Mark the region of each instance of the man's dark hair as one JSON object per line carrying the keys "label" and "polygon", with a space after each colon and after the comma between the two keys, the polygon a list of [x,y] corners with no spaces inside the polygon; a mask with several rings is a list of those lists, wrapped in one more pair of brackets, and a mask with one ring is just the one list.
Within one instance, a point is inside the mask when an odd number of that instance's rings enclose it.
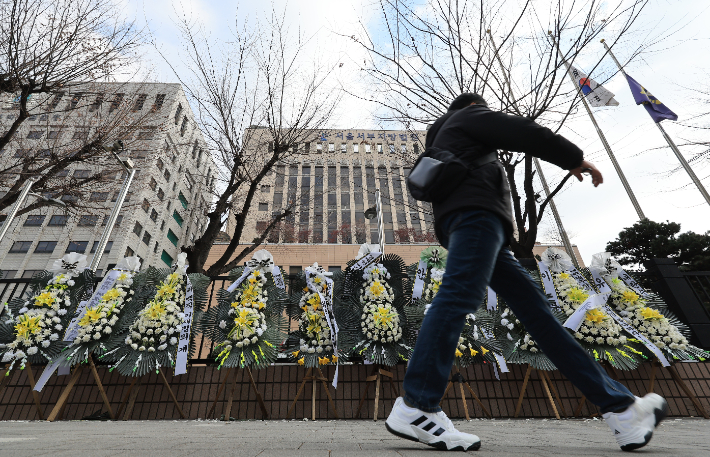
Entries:
{"label": "man's dark hair", "polygon": [[486,101],[479,94],[473,93],[463,93],[453,100],[448,109],[449,110],[456,110],[464,108],[468,106],[472,103],[475,103],[481,105],[488,106]]}

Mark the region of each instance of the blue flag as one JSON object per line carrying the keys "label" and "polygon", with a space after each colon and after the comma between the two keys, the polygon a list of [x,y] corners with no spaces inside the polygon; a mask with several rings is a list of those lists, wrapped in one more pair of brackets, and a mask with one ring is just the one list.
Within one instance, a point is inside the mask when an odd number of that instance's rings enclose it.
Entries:
{"label": "blue flag", "polygon": [[656,98],[647,90],[630,76],[626,75],[631,91],[637,105],[642,104],[655,122],[658,123],[665,119],[669,119],[674,121],[678,120],[678,116]]}

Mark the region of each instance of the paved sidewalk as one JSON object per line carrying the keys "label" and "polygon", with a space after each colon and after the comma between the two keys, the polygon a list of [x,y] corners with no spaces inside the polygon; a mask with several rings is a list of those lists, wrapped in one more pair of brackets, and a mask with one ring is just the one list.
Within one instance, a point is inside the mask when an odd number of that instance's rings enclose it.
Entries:
{"label": "paved sidewalk", "polygon": [[[383,421],[253,421],[225,423],[214,421],[154,421],[100,422],[78,421],[51,423],[34,421],[26,422],[0,422],[0,456],[22,457],[27,456],[106,456],[133,455],[157,457],[236,456],[340,457],[355,456],[374,456],[397,457],[422,456],[431,457],[448,454],[423,445],[394,437],[385,430]],[[453,421],[459,430],[477,433],[482,438],[482,447],[477,456],[625,456],[617,446],[607,426],[600,420],[523,420],[495,420]],[[635,454],[666,456],[710,456],[710,421],[699,419],[670,419],[660,425],[650,445]]]}

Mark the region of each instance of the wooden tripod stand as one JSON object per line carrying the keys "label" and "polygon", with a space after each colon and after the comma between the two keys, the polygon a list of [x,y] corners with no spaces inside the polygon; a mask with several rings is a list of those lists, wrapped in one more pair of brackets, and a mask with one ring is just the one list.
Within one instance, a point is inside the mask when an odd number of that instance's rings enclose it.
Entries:
{"label": "wooden tripod stand", "polygon": [[[44,415],[41,406],[40,397],[38,392],[34,390],[36,384],[31,364],[27,362],[23,371],[26,371],[36,409],[40,420],[44,420]],[[8,367],[3,374],[0,374],[0,398],[5,388],[9,385],[16,370],[10,370]]]}
{"label": "wooden tripod stand", "polygon": [[[77,381],[83,369],[83,365],[80,364],[74,367],[74,371],[68,383],[60,395],[58,400],[47,419],[49,421],[55,421],[59,416],[59,418],[63,417],[68,398],[70,393]],[[102,397],[103,402],[107,409],[112,420],[115,419],[109,400],[99,376],[92,355],[88,356],[89,364],[93,377]]]}
{"label": "wooden tripod stand", "polygon": [[461,373],[458,367],[454,366],[453,369],[454,372],[450,380],[440,403],[441,404],[451,388],[457,383],[459,387],[461,401],[463,405],[466,420],[471,420],[469,414],[466,397],[465,398],[464,387],[465,386],[474,399],[480,406],[486,415],[490,418],[492,418],[491,414],[481,401],[475,392],[470,386]]}
{"label": "wooden tripod stand", "polygon": [[[308,369],[305,375],[297,393],[287,413],[287,419],[290,417],[296,405],[298,399],[303,391],[308,380],[312,381],[312,397],[311,402],[312,416],[312,420],[316,420],[316,401],[317,381],[320,381],[323,387],[336,418],[339,418],[335,404],[330,394],[327,383],[327,379],[319,367],[313,368],[314,367]],[[315,369],[317,373],[313,373]]]}
{"label": "wooden tripod stand", "polygon": [[398,391],[393,381],[393,376],[392,372],[383,369],[381,365],[374,365],[371,375],[366,378],[366,383],[364,392],[359,404],[355,417],[359,417],[361,409],[366,398],[371,381],[375,381],[375,400],[373,420],[377,422],[378,416],[381,377],[387,377],[389,382],[390,390],[395,393],[395,397],[399,396]]}
{"label": "wooden tripod stand", "polygon": [[[129,420],[132,414],[135,404],[136,398],[142,384],[141,377],[133,377],[133,379],[128,390],[124,396],[115,417],[120,417],[122,411],[127,401],[128,403],[122,420],[125,421]],[[163,372],[162,368],[158,368],[158,373],[174,404],[182,419],[186,419],[187,417],[184,413],[174,393]]]}
{"label": "wooden tripod stand", "polygon": [[[559,420],[561,418],[556,404],[552,397],[553,393],[558,403],[564,417],[568,416],[559,397],[558,393],[546,371],[537,369],[535,369],[542,384],[544,388],[556,418]],[[521,407],[524,395],[526,391],[527,387],[533,367],[528,365],[520,395],[518,399],[514,416],[516,418],[518,417]]]}
{"label": "wooden tripod stand", "polygon": [[[237,373],[233,367],[228,369],[209,411],[208,412],[206,417],[210,417],[214,411],[217,403],[229,377],[230,373],[234,372],[233,375],[231,388],[227,398],[227,405],[224,414],[223,421],[229,421],[234,397],[234,393],[236,389]],[[250,381],[250,385],[255,394],[262,414],[264,419],[268,419],[269,415],[261,395],[257,388],[251,371],[249,367],[245,367],[244,369],[247,373]]]}

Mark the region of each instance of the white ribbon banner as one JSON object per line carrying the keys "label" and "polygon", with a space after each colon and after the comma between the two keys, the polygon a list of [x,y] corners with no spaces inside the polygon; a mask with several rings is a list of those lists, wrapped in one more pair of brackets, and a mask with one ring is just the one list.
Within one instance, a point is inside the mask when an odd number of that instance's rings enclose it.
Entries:
{"label": "white ribbon banner", "polygon": [[273,279],[276,287],[281,288],[279,289],[285,290],[285,282],[280,269],[278,266],[274,265],[272,272]]}
{"label": "white ribbon banner", "polygon": [[576,332],[583,322],[586,316],[586,313],[592,309],[603,307],[606,303],[609,293],[603,293],[599,294],[595,294],[588,297],[582,305],[578,307],[572,315],[570,315],[563,325],[565,327],[571,329]]}
{"label": "white ribbon banner", "polygon": [[624,281],[625,284],[636,292],[639,296],[644,297],[648,297],[649,294],[645,291],[645,289],[640,286],[629,274],[622,269],[617,269],[620,279]]}
{"label": "white ribbon banner", "polygon": [[[325,278],[328,290],[326,296],[319,292],[318,293],[330,332],[334,355],[338,356],[337,342],[339,329],[333,313],[333,279]],[[312,279],[313,274],[307,271],[306,274],[307,285],[312,291],[317,291]],[[337,388],[339,369],[339,363],[336,363],[336,367],[332,384],[334,388]]]}
{"label": "white ribbon banner", "polygon": [[232,292],[238,288],[241,284],[248,276],[251,272],[252,270],[249,266],[245,266],[242,274],[240,278],[239,278],[232,284],[228,287],[227,291],[231,293]]}
{"label": "white ribbon banner", "polygon": [[[505,359],[502,355],[492,351],[494,355],[502,373],[506,373],[509,372]],[[483,335],[488,339],[494,339],[493,335],[489,332],[482,326],[478,325]],[[497,379],[500,380],[497,370],[494,365],[495,374]]]}
{"label": "white ribbon banner", "polygon": [[420,260],[417,268],[412,297],[412,302],[422,297],[427,271],[427,264],[425,260]]}
{"label": "white ribbon banner", "polygon": [[[655,354],[663,366],[670,366],[668,361],[659,348],[630,324],[613,311],[606,303],[603,308],[607,314],[615,320],[625,330],[637,339],[643,342],[646,347]],[[608,283],[604,280],[596,269],[590,269],[594,282],[598,287],[601,292],[611,293],[612,291]]]}
{"label": "white ribbon banner", "polygon": [[558,309],[561,309],[554,285],[551,273],[547,265],[543,262],[538,261],[537,263],[540,272],[540,276],[543,283],[543,287],[546,295],[548,299],[548,301],[552,302],[554,307]]}
{"label": "white ribbon banner", "polygon": [[377,260],[382,254],[378,252],[370,252],[355,263],[348,269],[355,270],[362,270]]}
{"label": "white ribbon banner", "polygon": [[497,295],[495,291],[489,286],[487,288],[487,310],[490,311],[495,311],[497,308]]}
{"label": "white ribbon banner", "polygon": [[[63,341],[66,342],[73,342],[78,333],[78,323],[84,315],[87,309],[95,306],[101,299],[105,293],[113,287],[121,271],[117,270],[111,270],[104,278],[97,289],[93,293],[89,301],[81,301],[77,307],[75,315],[72,319],[67,327]],[[59,367],[59,362],[57,362],[47,365],[38,379],[34,389],[35,391],[40,392],[54,373]],[[62,367],[60,374],[66,374],[66,368]]]}
{"label": "white ribbon banner", "polygon": [[174,376],[185,374],[187,370],[187,361],[189,350],[190,335],[194,308],[194,299],[193,288],[188,276],[185,275],[186,282],[185,299],[185,303],[183,312],[184,316],[184,321],[181,328],[176,357]]}

